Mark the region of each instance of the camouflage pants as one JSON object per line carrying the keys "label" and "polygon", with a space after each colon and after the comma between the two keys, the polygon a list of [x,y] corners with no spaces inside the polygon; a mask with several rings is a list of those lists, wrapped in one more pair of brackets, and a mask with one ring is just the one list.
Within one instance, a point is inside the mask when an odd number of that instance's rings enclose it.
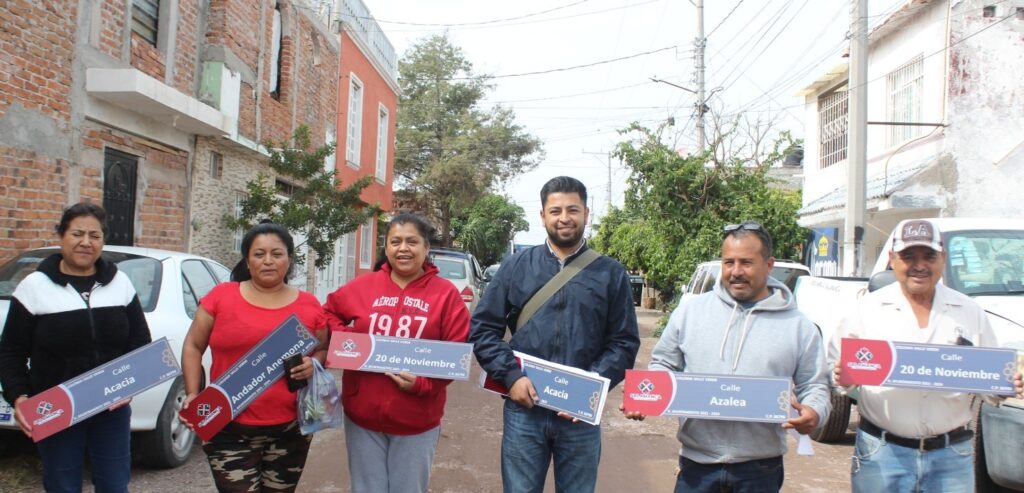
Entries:
{"label": "camouflage pants", "polygon": [[297,421],[281,425],[265,426],[254,426],[231,423],[211,440],[203,445],[218,491],[230,493],[243,492],[294,492],[304,467],[312,436],[300,435]]}

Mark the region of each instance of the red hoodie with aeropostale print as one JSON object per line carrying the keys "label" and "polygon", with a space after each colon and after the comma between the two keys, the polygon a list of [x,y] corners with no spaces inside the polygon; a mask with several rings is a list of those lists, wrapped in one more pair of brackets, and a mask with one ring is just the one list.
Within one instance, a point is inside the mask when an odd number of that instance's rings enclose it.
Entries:
{"label": "red hoodie with aeropostale print", "polygon": [[[402,289],[392,281],[390,266],[385,263],[380,270],[357,277],[330,294],[324,306],[330,331],[345,331],[397,337],[409,337],[466,343],[469,329],[469,312],[452,282],[438,276],[438,268],[427,261],[423,266],[425,273]],[[404,392],[386,374],[345,370],[342,383],[342,401],[346,415],[355,423],[368,430],[396,435],[418,434],[439,426],[444,412],[447,386],[452,380],[418,377],[410,392]]]}

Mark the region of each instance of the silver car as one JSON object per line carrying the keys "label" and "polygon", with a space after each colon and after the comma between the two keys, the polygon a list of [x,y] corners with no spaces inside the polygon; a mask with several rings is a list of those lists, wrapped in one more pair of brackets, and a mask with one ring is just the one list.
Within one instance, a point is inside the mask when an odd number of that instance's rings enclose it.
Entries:
{"label": "silver car", "polygon": [[431,260],[439,269],[439,276],[449,280],[455,285],[471,314],[476,306],[482,293],[484,275],[475,257],[471,254],[464,251],[446,248],[431,248],[429,255]]}
{"label": "silver car", "polygon": [[[210,259],[178,252],[132,247],[107,246],[103,250],[103,256],[117,265],[129,278],[137,291],[153,340],[166,336],[179,361],[184,337],[198,308],[198,301],[218,283],[228,280],[230,272],[226,267]],[[195,435],[176,418],[186,395],[181,376],[172,381],[164,383],[133,398],[132,402],[131,430],[137,432],[132,441],[135,454],[141,462],[152,467],[166,468],[177,467],[186,461],[195,441]],[[58,250],[54,248],[27,250],[0,267],[0,320],[6,320],[12,294],[18,283],[35,270],[41,261]],[[17,430],[10,405],[0,398],[0,429]],[[204,357],[204,376],[209,367],[209,352]],[[0,442],[9,441],[0,436]]]}

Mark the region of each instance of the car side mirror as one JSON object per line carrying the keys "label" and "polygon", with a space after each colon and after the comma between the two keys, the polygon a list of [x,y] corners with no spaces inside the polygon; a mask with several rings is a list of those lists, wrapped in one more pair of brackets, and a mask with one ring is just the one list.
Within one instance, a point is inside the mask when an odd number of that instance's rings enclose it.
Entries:
{"label": "car side mirror", "polygon": [[868,283],[868,291],[873,292],[897,281],[893,270],[886,270],[877,273],[871,276]]}

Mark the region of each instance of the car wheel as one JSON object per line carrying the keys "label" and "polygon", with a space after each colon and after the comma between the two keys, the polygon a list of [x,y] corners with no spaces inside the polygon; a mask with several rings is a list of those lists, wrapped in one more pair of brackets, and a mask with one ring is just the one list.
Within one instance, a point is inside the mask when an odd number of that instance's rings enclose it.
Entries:
{"label": "car wheel", "polygon": [[138,434],[136,453],[140,462],[151,467],[160,468],[175,468],[185,463],[195,442],[196,435],[177,418],[186,397],[183,380],[180,376],[173,383],[158,417],[155,430]]}
{"label": "car wheel", "polygon": [[832,409],[827,421],[823,425],[810,436],[815,440],[824,443],[835,442],[845,437],[849,423],[851,408],[850,398],[831,391],[831,399]]}

